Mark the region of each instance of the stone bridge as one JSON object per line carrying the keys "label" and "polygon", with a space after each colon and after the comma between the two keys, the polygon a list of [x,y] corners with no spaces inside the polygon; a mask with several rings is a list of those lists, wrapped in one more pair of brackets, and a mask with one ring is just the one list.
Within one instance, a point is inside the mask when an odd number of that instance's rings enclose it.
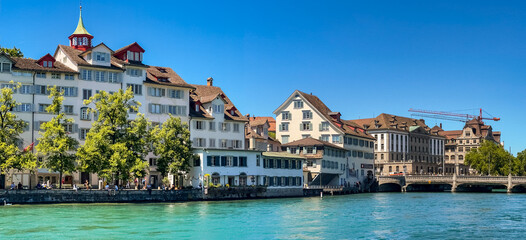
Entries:
{"label": "stone bridge", "polygon": [[466,186],[470,185],[483,186],[506,186],[508,192],[512,192],[512,189],[519,186],[526,187],[526,177],[518,177],[510,175],[506,177],[494,176],[458,176],[454,175],[446,176],[428,176],[424,175],[416,176],[409,175],[405,176],[378,176],[379,187],[386,184],[394,184],[400,186],[402,192],[406,192],[408,185],[450,185],[452,192],[456,191],[458,186]]}

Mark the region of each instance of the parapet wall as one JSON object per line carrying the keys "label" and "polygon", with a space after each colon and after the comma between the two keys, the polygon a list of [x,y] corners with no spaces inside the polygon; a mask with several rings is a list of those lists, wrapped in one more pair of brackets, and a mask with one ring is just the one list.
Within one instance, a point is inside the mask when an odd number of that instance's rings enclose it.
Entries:
{"label": "parapet wall", "polygon": [[68,190],[0,190],[0,205],[3,204],[4,200],[8,203],[20,204],[39,203],[98,203],[121,202],[167,202],[190,201],[202,200],[203,198],[201,190],[194,189],[192,190],[162,191],[158,190],[153,190],[151,192],[144,190],[140,191],[132,190],[111,191],[103,190],[82,190],[78,191]]}

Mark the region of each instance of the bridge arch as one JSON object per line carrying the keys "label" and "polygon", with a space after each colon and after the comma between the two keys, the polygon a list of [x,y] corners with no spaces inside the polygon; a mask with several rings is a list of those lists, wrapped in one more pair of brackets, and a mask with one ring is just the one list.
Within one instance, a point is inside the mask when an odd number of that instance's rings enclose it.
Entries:
{"label": "bridge arch", "polygon": [[381,192],[401,192],[402,190],[402,185],[401,185],[398,183],[390,182],[386,182],[388,183],[383,183],[379,185],[379,187],[378,191]]}

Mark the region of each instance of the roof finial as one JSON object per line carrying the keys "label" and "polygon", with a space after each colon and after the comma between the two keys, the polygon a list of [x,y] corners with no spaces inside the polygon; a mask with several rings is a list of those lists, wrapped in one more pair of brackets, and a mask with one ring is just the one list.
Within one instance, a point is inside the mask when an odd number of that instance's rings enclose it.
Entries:
{"label": "roof finial", "polygon": [[79,19],[77,27],[74,33],[72,34],[80,34],[91,35],[85,28],[83,23],[82,14],[82,7],[81,2],[80,0],[79,9],[80,7]]}

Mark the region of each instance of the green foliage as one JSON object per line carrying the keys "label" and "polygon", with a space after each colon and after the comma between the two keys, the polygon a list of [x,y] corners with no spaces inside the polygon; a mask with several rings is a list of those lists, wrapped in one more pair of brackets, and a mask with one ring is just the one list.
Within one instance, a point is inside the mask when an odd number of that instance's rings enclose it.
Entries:
{"label": "green foliage", "polygon": [[268,132],[268,136],[274,139],[276,139],[276,133],[274,132]]}
{"label": "green foliage", "polygon": [[515,163],[514,158],[511,154],[503,149],[502,145],[489,141],[484,140],[479,148],[471,150],[466,156],[465,162],[480,173],[484,175],[488,175],[489,174],[497,176],[499,175],[502,176],[509,174],[510,164],[510,157],[512,164]]}
{"label": "green foliage", "polygon": [[135,177],[141,178],[145,175],[148,164],[145,160],[147,153],[151,151],[150,144],[152,138],[149,132],[150,124],[143,114],[138,114],[135,120],[128,121],[128,113],[130,109],[137,111],[139,103],[132,100],[134,96],[130,88],[126,91],[120,90],[112,94],[102,91],[96,94],[89,99],[83,102],[87,105],[94,105],[94,108],[89,108],[89,114],[94,113],[97,117],[86,137],[85,144],[80,147],[77,153],[80,169],[87,172],[97,173],[99,177],[111,180],[122,180],[125,182]]}
{"label": "green foliage", "polygon": [[157,162],[157,169],[164,177],[168,173],[174,174],[180,172],[184,172],[189,170],[191,161],[195,158],[193,153],[192,144],[190,140],[190,133],[188,124],[181,122],[180,118],[174,117],[170,115],[169,119],[162,124],[162,127],[157,126],[153,129],[151,135],[155,137],[153,142],[154,152],[158,157]]}
{"label": "green foliage", "polygon": [[[20,150],[18,146],[22,141],[20,135],[27,124],[23,120],[17,119],[17,116],[12,111],[18,104],[13,97],[13,89],[9,88],[2,88],[0,94],[0,169],[1,173],[5,174],[11,170],[33,170],[36,166],[36,157],[29,151]],[[21,84],[19,84],[14,88],[19,88]]]}
{"label": "green foliage", "polygon": [[22,57],[24,56],[20,49],[16,48],[17,47],[10,48],[6,48],[0,47],[0,51],[3,52],[4,52],[13,57]]}
{"label": "green foliage", "polygon": [[516,158],[514,158],[514,160],[512,174],[520,176],[525,176],[526,174],[526,150],[522,150],[524,151],[518,153]]}
{"label": "green foliage", "polygon": [[[44,131],[40,133],[39,143],[36,147],[37,151],[45,156],[45,160],[43,163],[43,167],[60,173],[60,180],[62,178],[63,173],[68,173],[75,170],[75,163],[76,157],[75,152],[78,146],[78,141],[74,138],[70,136],[71,132],[67,132],[66,125],[74,122],[71,118],[67,118],[66,114],[62,111],[63,95],[64,93],[58,90],[55,85],[50,91],[49,99],[50,97],[52,100],[52,104],[45,110],[49,113],[55,115],[50,121],[42,124],[41,127]],[[60,189],[62,186],[62,181],[60,181]]]}

